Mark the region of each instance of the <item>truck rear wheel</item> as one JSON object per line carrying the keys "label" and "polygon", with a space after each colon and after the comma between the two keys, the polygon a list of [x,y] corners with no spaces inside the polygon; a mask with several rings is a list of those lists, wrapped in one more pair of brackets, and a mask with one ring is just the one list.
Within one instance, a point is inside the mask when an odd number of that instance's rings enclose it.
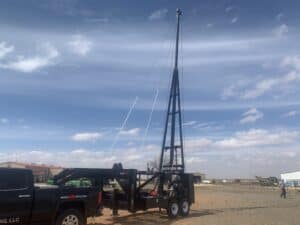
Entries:
{"label": "truck rear wheel", "polygon": [[177,202],[174,198],[173,200],[170,200],[168,206],[167,211],[167,215],[168,213],[169,218],[173,219],[177,217],[179,213],[179,207],[178,200]]}
{"label": "truck rear wheel", "polygon": [[180,201],[180,212],[181,216],[182,216],[184,217],[189,215],[190,209],[190,205],[188,200],[186,199],[184,199]]}
{"label": "truck rear wheel", "polygon": [[75,209],[68,209],[64,211],[58,216],[56,223],[56,225],[86,225],[85,220],[81,212]]}

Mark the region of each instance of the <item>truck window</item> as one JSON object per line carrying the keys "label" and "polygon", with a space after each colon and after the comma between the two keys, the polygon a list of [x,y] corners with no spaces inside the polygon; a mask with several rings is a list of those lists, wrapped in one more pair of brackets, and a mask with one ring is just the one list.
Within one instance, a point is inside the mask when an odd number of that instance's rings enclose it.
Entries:
{"label": "truck window", "polygon": [[28,178],[27,174],[22,171],[0,171],[0,191],[9,190],[11,190],[24,189],[28,187]]}
{"label": "truck window", "polygon": [[79,179],[75,179],[67,181],[64,185],[65,187],[69,187],[84,188],[95,187],[95,181],[93,179],[89,178],[77,178]]}

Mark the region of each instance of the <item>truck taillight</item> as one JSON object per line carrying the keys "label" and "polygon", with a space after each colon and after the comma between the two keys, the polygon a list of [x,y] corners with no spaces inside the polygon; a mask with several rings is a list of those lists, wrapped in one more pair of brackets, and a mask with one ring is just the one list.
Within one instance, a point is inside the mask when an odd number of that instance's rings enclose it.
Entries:
{"label": "truck taillight", "polygon": [[71,200],[72,200],[76,199],[76,195],[72,194],[73,195],[68,195],[68,199]]}
{"label": "truck taillight", "polygon": [[102,200],[102,192],[101,190],[98,194],[98,201],[97,202],[98,206],[101,204]]}

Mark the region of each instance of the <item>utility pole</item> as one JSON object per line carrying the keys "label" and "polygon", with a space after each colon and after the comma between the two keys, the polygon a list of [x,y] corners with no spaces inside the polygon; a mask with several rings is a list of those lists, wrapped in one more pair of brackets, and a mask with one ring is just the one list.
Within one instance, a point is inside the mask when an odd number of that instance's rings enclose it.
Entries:
{"label": "utility pole", "polygon": [[[168,106],[164,130],[163,142],[161,152],[160,163],[159,168],[160,172],[167,171],[175,171],[184,172],[184,155],[183,148],[182,125],[181,105],[180,96],[179,80],[178,65],[178,50],[179,42],[180,24],[180,20],[182,13],[180,9],[177,9],[176,14],[177,18],[176,41],[175,56],[175,60],[169,97]],[[169,158],[165,159],[165,153],[169,151]],[[170,134],[169,141],[167,138],[168,134]],[[178,125],[178,127],[175,126]]]}

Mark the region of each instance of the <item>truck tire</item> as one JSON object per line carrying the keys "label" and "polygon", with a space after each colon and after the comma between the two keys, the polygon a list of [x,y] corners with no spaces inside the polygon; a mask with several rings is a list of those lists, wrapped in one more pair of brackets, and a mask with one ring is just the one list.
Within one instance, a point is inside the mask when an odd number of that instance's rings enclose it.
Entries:
{"label": "truck tire", "polygon": [[68,209],[64,211],[57,217],[56,224],[57,225],[86,225],[86,220],[80,211],[79,211],[75,209]]}
{"label": "truck tire", "polygon": [[180,206],[179,204],[180,210],[180,215],[184,217],[188,216],[190,211],[190,204],[188,200],[186,199],[182,199],[180,202]]}
{"label": "truck tire", "polygon": [[170,200],[168,205],[167,212],[169,218],[174,219],[178,216],[179,212],[179,205],[177,200],[173,199],[171,200]]}

